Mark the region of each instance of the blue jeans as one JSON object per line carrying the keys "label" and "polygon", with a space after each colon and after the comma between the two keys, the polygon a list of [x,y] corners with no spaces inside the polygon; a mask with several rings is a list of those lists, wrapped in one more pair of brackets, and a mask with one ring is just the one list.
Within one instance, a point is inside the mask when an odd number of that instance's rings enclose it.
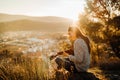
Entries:
{"label": "blue jeans", "polygon": [[66,58],[60,59],[62,58],[58,57],[55,59],[56,64],[57,62],[58,68],[59,69],[63,67],[64,68],[70,72],[78,73],[76,72],[78,72],[76,68],[74,63],[73,62],[68,59],[70,58]]}

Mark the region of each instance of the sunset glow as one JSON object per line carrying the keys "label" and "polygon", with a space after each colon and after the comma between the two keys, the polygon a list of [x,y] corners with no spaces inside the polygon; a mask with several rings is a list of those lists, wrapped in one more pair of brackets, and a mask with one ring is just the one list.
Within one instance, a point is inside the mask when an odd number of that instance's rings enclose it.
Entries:
{"label": "sunset glow", "polygon": [[68,18],[75,20],[77,20],[79,13],[82,13],[83,12],[84,4],[85,3],[84,0],[27,0],[23,1],[17,0],[0,0],[0,13],[16,14],[32,16],[56,16]]}

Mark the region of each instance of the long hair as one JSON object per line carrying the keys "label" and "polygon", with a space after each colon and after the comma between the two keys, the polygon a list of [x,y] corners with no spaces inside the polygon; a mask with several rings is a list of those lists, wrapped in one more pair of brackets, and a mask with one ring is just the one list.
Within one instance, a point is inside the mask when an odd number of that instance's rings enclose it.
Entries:
{"label": "long hair", "polygon": [[90,41],[87,36],[86,36],[80,31],[81,30],[76,27],[70,27],[69,26],[68,31],[74,31],[75,29],[76,37],[79,38],[80,37],[81,38],[85,41],[88,47],[88,48],[90,54],[91,49],[90,51]]}

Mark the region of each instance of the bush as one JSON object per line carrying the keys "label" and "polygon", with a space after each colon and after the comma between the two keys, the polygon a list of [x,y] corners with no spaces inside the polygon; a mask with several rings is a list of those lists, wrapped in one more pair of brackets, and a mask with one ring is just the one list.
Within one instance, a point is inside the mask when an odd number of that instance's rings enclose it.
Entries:
{"label": "bush", "polygon": [[102,61],[98,64],[100,65],[100,69],[105,70],[120,70],[120,59],[115,57],[113,57],[105,61]]}

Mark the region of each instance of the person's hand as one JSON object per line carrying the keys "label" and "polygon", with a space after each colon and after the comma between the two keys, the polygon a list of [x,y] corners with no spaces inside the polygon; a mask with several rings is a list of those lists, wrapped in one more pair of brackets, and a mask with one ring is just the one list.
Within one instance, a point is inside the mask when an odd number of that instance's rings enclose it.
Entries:
{"label": "person's hand", "polygon": [[58,55],[62,55],[63,53],[63,51],[57,53]]}
{"label": "person's hand", "polygon": [[50,56],[50,60],[54,59],[57,55],[56,53],[56,55],[52,55]]}
{"label": "person's hand", "polygon": [[66,57],[70,56],[69,55],[68,53],[64,52],[63,51],[63,55]]}

